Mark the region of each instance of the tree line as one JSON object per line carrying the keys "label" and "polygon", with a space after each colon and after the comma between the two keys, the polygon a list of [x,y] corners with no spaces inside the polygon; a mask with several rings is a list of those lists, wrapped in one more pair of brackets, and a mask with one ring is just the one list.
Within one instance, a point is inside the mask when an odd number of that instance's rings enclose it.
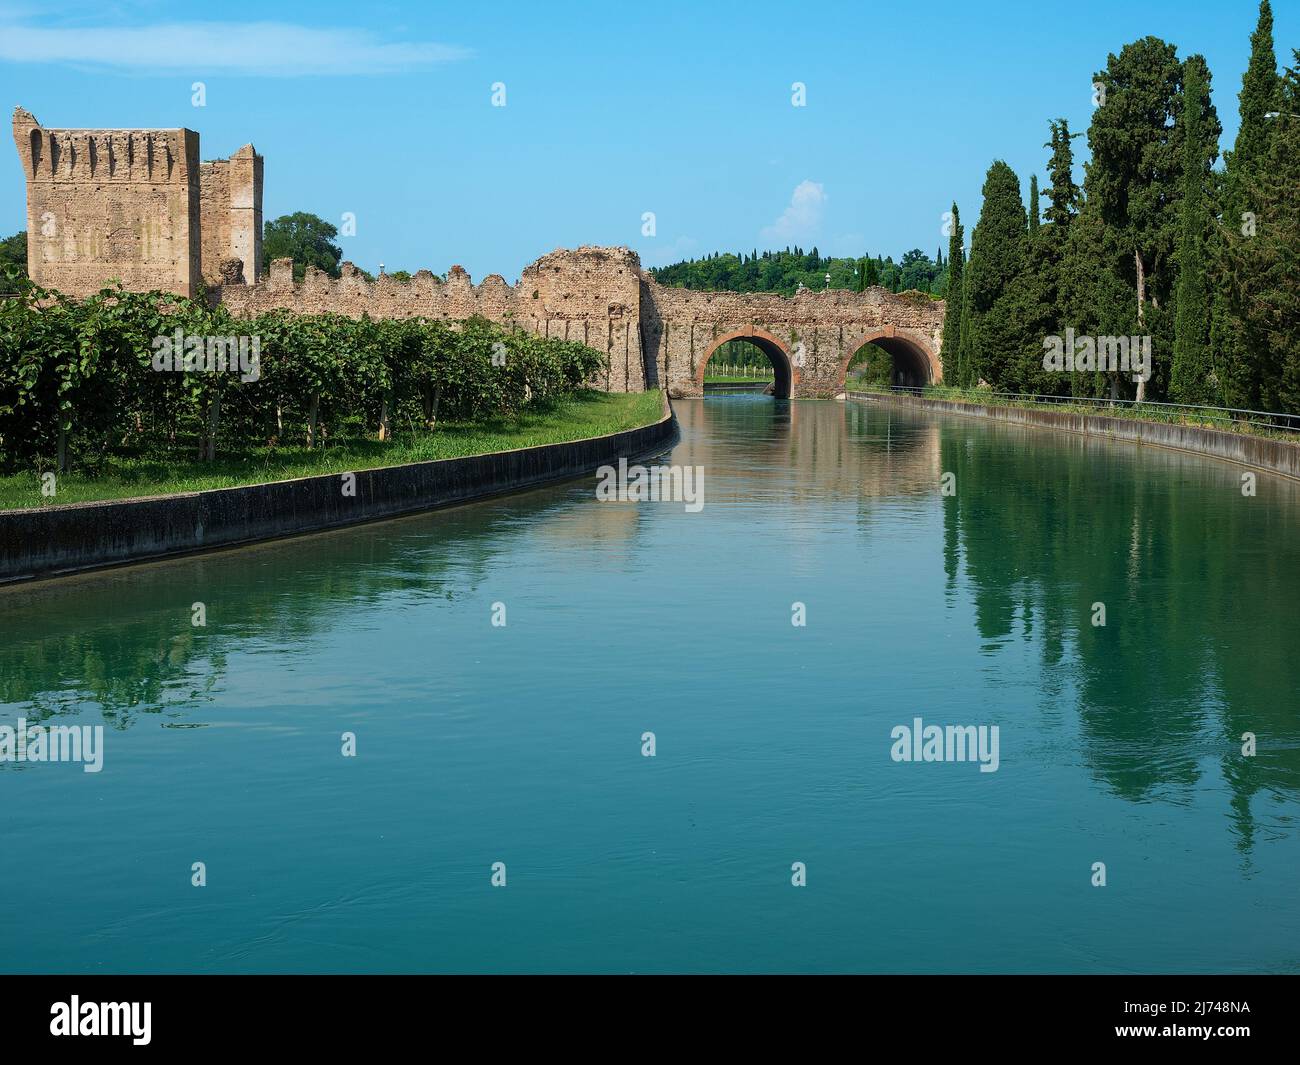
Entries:
{"label": "tree line", "polygon": [[0,468],[67,469],[73,460],[91,472],[108,454],[197,455],[212,461],[218,449],[321,445],[331,438],[435,429],[439,421],[518,415],[526,406],[579,392],[606,368],[606,356],[585,345],[537,335],[476,318],[458,324],[420,318],[397,320],[352,319],[336,314],[302,315],[279,309],[248,319],[235,319],[226,308],[161,292],[132,293],[115,286],[81,301],[39,288],[10,268],[5,276],[18,295],[0,302]]}
{"label": "tree line", "polygon": [[[967,259],[957,204],[950,239],[949,305],[943,340],[946,382],[963,387],[986,385],[1000,391],[1156,400],[1286,412],[1300,411],[1300,97],[1300,74],[1294,66],[1278,74],[1269,0],[1262,0],[1239,98],[1240,130],[1220,169],[1217,165],[1222,127],[1211,95],[1211,72],[1200,54],[1180,59],[1175,46],[1151,35],[1126,45],[1094,75],[1095,107],[1087,135],[1090,153],[1081,187],[1073,179],[1073,134],[1064,118],[1049,123],[1048,181],[1041,193],[1033,176],[1026,207],[1018,177],[1003,160],[989,167]],[[1115,338],[1150,339],[1151,363],[1147,380],[1103,362],[1101,348],[1116,352]],[[1045,351],[1068,332],[1079,358],[1072,373],[1045,364]]]}
{"label": "tree line", "polygon": [[891,256],[865,255],[859,258],[822,257],[815,246],[809,253],[795,246],[784,250],[744,253],[718,253],[649,270],[652,276],[664,286],[710,291],[770,292],[792,297],[800,288],[819,292],[828,288],[860,292],[877,285],[893,292],[915,290],[943,299],[948,289],[948,261],[941,247],[933,260],[919,249],[911,249],[896,264]]}

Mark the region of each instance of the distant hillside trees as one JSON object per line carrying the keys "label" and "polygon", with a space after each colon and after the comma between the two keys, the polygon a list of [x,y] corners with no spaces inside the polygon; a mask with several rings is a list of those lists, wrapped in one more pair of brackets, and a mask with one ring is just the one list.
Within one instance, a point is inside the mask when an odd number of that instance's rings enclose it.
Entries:
{"label": "distant hillside trees", "polygon": [[933,261],[919,249],[912,249],[896,264],[892,257],[866,255],[860,258],[822,257],[816,247],[809,252],[793,246],[782,251],[720,253],[649,270],[662,285],[705,291],[770,292],[791,296],[801,287],[818,292],[827,288],[855,291],[878,285],[895,292],[913,289],[941,298],[947,287],[947,264],[939,251]]}

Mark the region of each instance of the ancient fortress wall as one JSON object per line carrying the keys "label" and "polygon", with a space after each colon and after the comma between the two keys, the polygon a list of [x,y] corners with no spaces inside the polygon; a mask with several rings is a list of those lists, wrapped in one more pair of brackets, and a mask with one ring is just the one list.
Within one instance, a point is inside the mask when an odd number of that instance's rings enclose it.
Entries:
{"label": "ancient fortress wall", "polygon": [[136,292],[160,289],[194,297],[203,279],[218,280],[223,260],[242,258],[247,276],[257,279],[261,242],[261,161],[250,144],[229,160],[200,165],[199,134],[189,129],[101,130],[44,128],[29,112],[17,107],[12,122],[13,137],[27,180],[28,273],[36,283],[75,296],[88,296],[114,278]]}
{"label": "ancient fortress wall", "polygon": [[601,385],[612,392],[662,387],[677,397],[702,394],[707,359],[727,339],[746,338],[767,354],[775,367],[779,395],[830,396],[842,392],[849,359],[867,343],[879,344],[892,356],[896,383],[922,384],[943,379],[940,349],[945,304],[918,293],[802,291],[794,296],[691,291],[660,286],[628,248],[588,247],[552,252],[525,268],[516,286],[493,274],[476,287],[462,267],[452,267],[445,282],[424,270],[405,282],[383,275],[371,282],[348,262],[337,280],[309,266],[302,281],[294,281],[291,261],[279,260],[262,276],[262,159],[249,144],[225,160],[199,163],[199,136],[191,130],[57,130],[44,128],[21,107],[14,112],[13,135],[27,179],[29,272],[37,283],[78,297],[93,293],[115,278],[135,292],[156,289],[223,302],[235,315],[249,316],[278,307],[298,312],[462,320],[475,315],[542,335],[581,342],[607,354],[610,366]]}
{"label": "ancient fortress wall", "polygon": [[461,266],[452,267],[445,282],[424,269],[405,282],[383,274],[371,282],[350,263],[344,263],[337,279],[309,266],[302,281],[294,281],[290,259],[273,261],[269,278],[258,284],[225,284],[212,294],[237,315],[248,316],[278,308],[304,313],[332,312],[355,317],[395,318],[418,317],[461,321],[475,315],[543,335],[581,342],[609,355],[609,372],[602,383],[608,391],[643,391],[646,385],[639,329],[640,264],[636,254],[624,248],[581,247],[575,251],[556,251],[525,268],[518,284],[512,287],[499,275],[491,275],[476,287]]}
{"label": "ancient fortress wall", "polygon": [[515,287],[494,274],[475,287],[465,270],[453,266],[445,282],[424,270],[405,282],[383,274],[371,282],[348,262],[337,279],[309,266],[302,281],[294,282],[291,260],[273,261],[268,279],[257,284],[226,283],[212,293],[236,315],[249,316],[278,308],[304,313],[334,312],[354,317],[464,319],[475,315],[544,335],[582,342],[608,354],[611,366],[603,385],[609,391],[636,391],[661,386],[678,396],[700,395],[707,359],[721,342],[738,337],[751,340],[789,370],[792,395],[834,395],[841,391],[849,359],[867,342],[876,342],[908,365],[917,381],[941,381],[940,345],[945,304],[919,294],[895,295],[877,287],[866,292],[803,292],[790,299],[779,295],[705,292],[663,287],[641,268],[639,257],[628,248],[582,247],[576,250],[557,250],[526,267]]}

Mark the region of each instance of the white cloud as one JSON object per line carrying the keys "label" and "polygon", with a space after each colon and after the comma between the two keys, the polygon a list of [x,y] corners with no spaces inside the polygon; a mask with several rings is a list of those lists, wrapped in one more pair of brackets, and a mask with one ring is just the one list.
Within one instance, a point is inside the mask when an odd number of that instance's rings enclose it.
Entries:
{"label": "white cloud", "polygon": [[125,28],[45,28],[8,23],[0,27],[0,60],[16,63],[66,63],[150,73],[221,73],[273,76],[377,74],[396,73],[468,58],[473,52],[457,46],[417,41],[385,42],[368,30],[341,28],[316,28],[277,22],[189,22]]}
{"label": "white cloud", "polygon": [[803,240],[816,235],[821,223],[827,198],[823,184],[804,179],[793,191],[790,203],[774,223],[762,229],[760,234],[762,241],[770,243],[786,243]]}

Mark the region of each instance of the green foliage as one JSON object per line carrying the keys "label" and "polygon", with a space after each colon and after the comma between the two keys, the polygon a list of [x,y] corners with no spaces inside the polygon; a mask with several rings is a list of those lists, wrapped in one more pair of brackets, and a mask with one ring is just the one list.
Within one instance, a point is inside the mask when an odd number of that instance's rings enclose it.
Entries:
{"label": "green foliage", "polygon": [[955,382],[961,377],[961,369],[957,358],[961,345],[961,334],[965,259],[964,244],[964,228],[961,223],[958,206],[954,201],[951,212],[952,216],[946,287],[947,303],[942,341],[942,356],[950,359],[950,364],[946,369],[951,380]]}
{"label": "green foliage", "polygon": [[292,258],[294,263],[294,278],[302,280],[307,265],[318,267],[332,277],[339,277],[342,249],[334,242],[339,233],[336,227],[315,215],[305,212],[297,212],[265,223],[263,233],[263,267],[268,270],[271,262],[279,258]]}
{"label": "green foliage", "polygon": [[965,370],[971,381],[983,380],[1003,389],[1012,384],[1021,344],[1015,285],[1026,269],[1027,217],[1017,175],[1000,159],[991,165],[984,184],[982,209],[972,236],[970,260],[964,275],[964,298],[969,301],[962,326]]}
{"label": "green foliage", "polygon": [[1239,280],[1232,275],[1241,258],[1232,247],[1242,227],[1257,228],[1258,205],[1251,200],[1251,189],[1260,187],[1260,169],[1267,157],[1275,123],[1283,121],[1283,116],[1269,120],[1264,115],[1280,109],[1280,88],[1272,32],[1273,21],[1269,0],[1261,0],[1257,26],[1251,37],[1251,54],[1239,97],[1240,128],[1233,150],[1225,154],[1222,209],[1223,225],[1211,241],[1214,301],[1212,309],[1211,342],[1227,405],[1250,408],[1259,408],[1269,387],[1265,377],[1276,369],[1272,353],[1250,350],[1244,331],[1244,312],[1228,308],[1238,302]]}
{"label": "green foliage", "polygon": [[1185,62],[1183,121],[1183,190],[1179,222],[1174,349],[1169,394],[1175,402],[1220,405],[1223,395],[1210,356],[1210,311],[1206,277],[1207,243],[1210,231],[1209,203],[1212,161],[1206,155],[1201,127],[1209,96],[1208,73],[1203,57],[1193,55]]}
{"label": "green foliage", "polygon": [[1247,354],[1250,363],[1230,375],[1229,397],[1233,405],[1250,404],[1269,410],[1300,412],[1300,117],[1300,68],[1299,49],[1281,80],[1278,109],[1282,113],[1270,123],[1267,149],[1259,164],[1244,180],[1244,189],[1256,216],[1253,233],[1229,225],[1223,226],[1223,270],[1221,278],[1221,321],[1239,341],[1239,351]]}
{"label": "green foliage", "polygon": [[[512,331],[478,318],[457,324],[421,319],[371,321],[332,314],[298,315],[280,309],[246,321],[233,319],[226,309],[161,293],[136,294],[112,287],[80,302],[33,286],[9,270],[22,295],[0,302],[0,467],[66,468],[71,455],[91,471],[109,454],[201,455],[212,461],[218,446],[237,449],[304,442],[312,447],[339,436],[389,435],[398,428],[433,428],[443,418],[514,417],[530,405],[573,394],[606,370],[606,356],[581,344]],[[247,351],[256,337],[260,357],[256,374],[209,369],[201,363],[182,364],[179,370],[157,369],[158,353],[175,338],[244,338]]]}
{"label": "green foliage", "polygon": [[18,290],[18,286],[8,281],[8,272],[11,268],[23,278],[27,278],[27,235],[25,231],[21,231],[8,237],[0,239],[0,292],[13,292]]}
{"label": "green foliage", "polygon": [[[1126,45],[1094,78],[1106,87],[1105,103],[1095,110],[1088,136],[1093,158],[1087,167],[1085,194],[1114,240],[1119,257],[1103,267],[1117,271],[1131,290],[1136,320],[1130,333],[1152,335],[1155,376],[1150,388],[1157,396],[1167,392],[1172,350],[1172,322],[1167,310],[1175,284],[1175,242],[1182,188],[1184,122],[1179,119],[1185,103],[1182,88],[1184,65],[1178,61],[1175,47],[1153,36]],[[1207,91],[1199,131],[1203,144],[1199,150],[1214,161],[1221,127]],[[1147,388],[1139,383],[1136,394],[1143,399]],[[1120,384],[1117,374],[1112,389]]]}
{"label": "green foliage", "polygon": [[908,252],[900,265],[891,258],[823,258],[815,248],[806,255],[799,247],[783,251],[743,254],[722,253],[652,269],[651,273],[662,285],[703,291],[776,292],[790,297],[801,287],[818,292],[827,288],[826,275],[830,275],[829,288],[856,291],[878,285],[897,292],[912,288],[931,294],[941,291],[942,270],[918,249]]}

